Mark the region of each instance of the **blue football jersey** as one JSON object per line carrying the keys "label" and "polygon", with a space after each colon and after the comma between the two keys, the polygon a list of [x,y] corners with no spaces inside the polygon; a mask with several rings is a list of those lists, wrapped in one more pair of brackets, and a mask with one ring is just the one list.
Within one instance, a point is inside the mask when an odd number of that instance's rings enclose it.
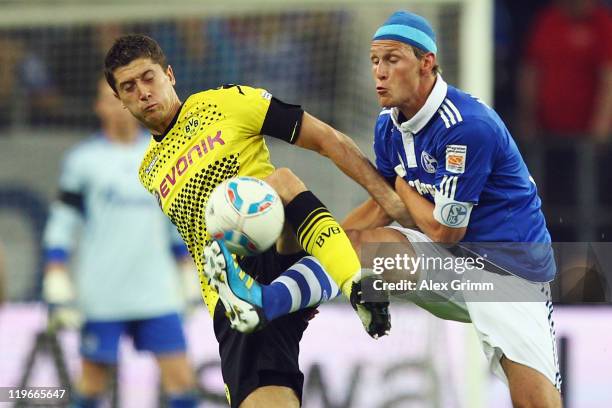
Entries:
{"label": "blue football jersey", "polygon": [[434,217],[440,223],[450,227],[467,227],[462,243],[521,243],[521,256],[507,255],[517,249],[516,244],[511,251],[500,251],[497,257],[498,265],[521,277],[538,282],[550,281],[554,277],[555,267],[548,233],[536,186],[516,145],[505,125],[497,113],[477,98],[446,84],[440,75],[423,108],[408,121],[397,108],[385,109],[380,113],[375,130],[374,146],[377,169],[387,179],[392,182],[396,176],[402,177],[424,197],[435,204]]}

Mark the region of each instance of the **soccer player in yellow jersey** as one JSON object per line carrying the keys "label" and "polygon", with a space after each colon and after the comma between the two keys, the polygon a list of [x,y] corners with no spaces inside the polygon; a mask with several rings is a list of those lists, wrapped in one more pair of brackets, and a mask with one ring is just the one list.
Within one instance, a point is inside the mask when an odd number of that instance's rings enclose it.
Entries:
{"label": "soccer player in yellow jersey", "polygon": [[[156,197],[161,208],[177,227],[198,267],[204,299],[214,320],[215,333],[219,341],[223,375],[231,407],[273,406],[284,407],[299,406],[303,377],[298,366],[299,341],[311,312],[307,308],[336,295],[340,288],[351,300],[367,330],[373,336],[383,335],[389,327],[387,305],[361,303],[357,295],[360,266],[359,260],[346,234],[324,206],[289,169],[273,169],[263,135],[275,137],[327,156],[343,171],[366,188],[392,218],[409,223],[404,206],[398,197],[349,138],[305,112],[299,106],[283,103],[262,89],[233,85],[194,94],[181,103],[174,89],[176,79],[159,45],[151,38],[141,35],[130,35],[119,38],[108,52],[105,61],[105,74],[109,84],[124,105],[153,135],[139,173],[142,184]],[[263,178],[276,189],[284,203],[288,227],[275,248],[259,256],[234,260],[221,242],[211,242],[204,223],[204,211],[210,191],[225,179],[239,175]],[[281,279],[294,279],[297,285],[288,285]],[[257,328],[261,330],[248,334],[233,329],[249,332]]]}

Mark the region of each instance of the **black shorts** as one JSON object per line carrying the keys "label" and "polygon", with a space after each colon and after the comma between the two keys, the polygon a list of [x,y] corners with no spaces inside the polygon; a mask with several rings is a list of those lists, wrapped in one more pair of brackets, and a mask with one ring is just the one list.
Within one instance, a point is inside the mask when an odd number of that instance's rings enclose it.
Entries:
{"label": "black shorts", "polygon": [[[271,385],[285,386],[294,390],[301,401],[304,376],[298,366],[299,343],[314,309],[303,310],[276,319],[269,323],[261,330],[248,334],[241,333],[231,328],[222,303],[218,301],[214,315],[214,330],[219,345],[222,373],[231,407],[238,407],[249,394],[259,387]],[[242,268],[261,283],[266,284],[273,280],[289,267],[307,254],[305,252],[289,255],[280,255],[272,249],[257,256],[243,258],[239,262]]]}

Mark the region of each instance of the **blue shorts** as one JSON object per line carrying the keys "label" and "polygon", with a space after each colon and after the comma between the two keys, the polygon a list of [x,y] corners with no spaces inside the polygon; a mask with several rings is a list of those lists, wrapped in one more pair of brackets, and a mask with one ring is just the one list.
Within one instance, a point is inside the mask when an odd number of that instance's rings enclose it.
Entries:
{"label": "blue shorts", "polygon": [[86,321],[81,331],[81,354],[83,358],[95,362],[107,364],[116,364],[118,360],[118,348],[121,335],[126,334],[132,338],[135,349],[141,351],[149,351],[156,355],[182,353],[186,352],[186,344],[181,317],[176,313],[172,313],[153,318],[140,320],[100,321]]}

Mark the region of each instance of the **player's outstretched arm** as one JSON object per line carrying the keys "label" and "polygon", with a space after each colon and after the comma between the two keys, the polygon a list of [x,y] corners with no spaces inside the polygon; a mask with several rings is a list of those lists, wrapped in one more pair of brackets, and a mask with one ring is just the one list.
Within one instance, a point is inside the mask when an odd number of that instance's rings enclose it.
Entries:
{"label": "player's outstretched arm", "polygon": [[300,133],[296,145],[316,152],[332,160],[339,169],[366,189],[372,197],[385,211],[390,217],[405,227],[411,227],[415,225],[409,213],[400,199],[393,189],[379,174],[373,165],[361,151],[352,139],[304,111]]}
{"label": "player's outstretched arm", "polygon": [[372,229],[385,226],[392,222],[393,220],[375,200],[370,198],[351,211],[342,223],[342,227],[346,230],[361,230]]}
{"label": "player's outstretched arm", "polygon": [[464,236],[466,232],[466,227],[457,228],[453,228],[443,225],[434,218],[434,204],[430,202],[422,196],[399,176],[396,180],[396,190],[410,212],[414,217],[418,228],[426,235],[435,242],[454,244],[460,241]]}

